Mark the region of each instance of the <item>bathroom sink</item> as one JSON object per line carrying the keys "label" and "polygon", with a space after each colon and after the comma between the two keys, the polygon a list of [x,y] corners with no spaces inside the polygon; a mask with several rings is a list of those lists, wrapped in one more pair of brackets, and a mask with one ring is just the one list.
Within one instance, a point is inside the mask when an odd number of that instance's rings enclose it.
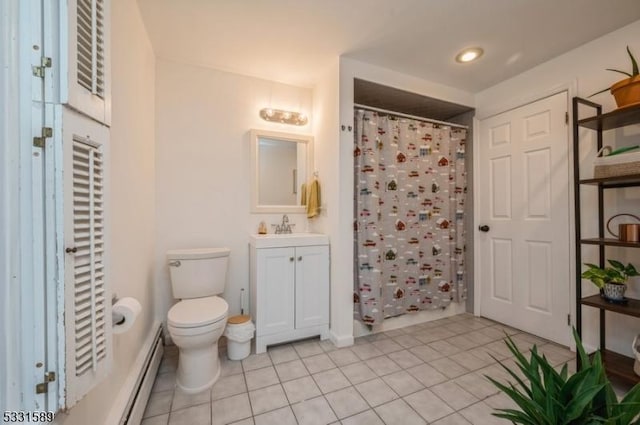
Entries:
{"label": "bathroom sink", "polygon": [[256,234],[250,236],[250,244],[256,248],[269,248],[286,247],[301,246],[324,245],[328,244],[329,240],[327,235],[318,233],[292,233],[290,234],[268,234],[264,235]]}

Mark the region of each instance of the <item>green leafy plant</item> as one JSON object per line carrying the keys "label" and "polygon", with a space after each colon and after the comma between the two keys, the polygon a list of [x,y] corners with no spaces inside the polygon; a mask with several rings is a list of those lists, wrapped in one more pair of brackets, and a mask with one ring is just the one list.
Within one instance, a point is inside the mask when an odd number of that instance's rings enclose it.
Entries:
{"label": "green leafy plant", "polygon": [[640,384],[635,385],[619,402],[606,375],[600,353],[596,352],[591,360],[587,354],[574,328],[574,336],[579,357],[582,365],[581,370],[570,376],[566,363],[559,372],[551,365],[544,355],[539,354],[535,345],[531,350],[529,361],[508,336],[505,342],[514,356],[520,375],[506,366],[502,362],[497,361],[515,381],[515,385],[511,383],[503,384],[488,376],[489,380],[516,403],[519,409],[498,409],[493,415],[510,421],[515,424],[532,425],[585,425],[592,424],[627,425],[640,424]]}
{"label": "green leafy plant", "polygon": [[[632,67],[631,68],[631,72],[624,71],[617,69],[607,68],[606,70],[622,74],[630,78],[635,76],[640,75],[640,72],[637,60],[631,52],[629,46],[627,46],[626,49],[631,62]],[[589,97],[591,97],[604,92],[605,92],[611,89],[608,87],[604,89],[590,95]]]}
{"label": "green leafy plant", "polygon": [[596,286],[599,288],[603,288],[605,283],[614,283],[625,284],[630,277],[636,276],[640,275],[634,266],[630,263],[626,266],[620,262],[615,260],[607,260],[612,267],[608,267],[602,268],[594,264],[586,263],[584,264],[590,268],[582,273],[581,277],[590,280]]}

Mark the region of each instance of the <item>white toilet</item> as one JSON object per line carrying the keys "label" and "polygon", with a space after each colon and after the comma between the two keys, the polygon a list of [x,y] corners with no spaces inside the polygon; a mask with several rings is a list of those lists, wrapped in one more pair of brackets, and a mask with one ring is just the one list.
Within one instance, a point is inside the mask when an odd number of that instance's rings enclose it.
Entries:
{"label": "white toilet", "polygon": [[228,257],[230,252],[229,248],[207,248],[205,249],[173,250],[167,252],[173,297],[181,300],[168,311],[168,331],[179,350],[179,360],[177,374],[177,385],[184,393],[193,394],[209,389],[216,381],[220,374],[218,354],[218,341],[225,328],[228,312],[228,303],[218,296],[224,292],[225,287]]}

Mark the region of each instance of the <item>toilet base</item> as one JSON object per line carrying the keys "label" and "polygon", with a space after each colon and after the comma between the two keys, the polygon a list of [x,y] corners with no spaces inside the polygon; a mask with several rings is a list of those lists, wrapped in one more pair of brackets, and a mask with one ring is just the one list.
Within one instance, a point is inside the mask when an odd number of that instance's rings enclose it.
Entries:
{"label": "toilet base", "polygon": [[208,390],[213,386],[220,376],[220,363],[218,355],[218,346],[217,342],[208,347],[197,349],[190,348],[184,352],[180,349],[179,354],[178,367],[176,381],[176,385],[184,394],[196,394]]}

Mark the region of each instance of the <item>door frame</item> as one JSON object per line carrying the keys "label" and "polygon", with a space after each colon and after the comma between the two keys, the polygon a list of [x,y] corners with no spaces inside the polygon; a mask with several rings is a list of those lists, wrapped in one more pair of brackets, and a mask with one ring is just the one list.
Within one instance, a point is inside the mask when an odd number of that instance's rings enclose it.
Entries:
{"label": "door frame", "polygon": [[[473,118],[473,186],[477,191],[480,186],[480,121],[499,114],[507,112],[563,92],[567,92],[567,109],[569,116],[567,127],[568,160],[568,185],[569,225],[567,230],[569,234],[569,275],[570,285],[568,310],[571,317],[571,326],[575,326],[576,308],[575,298],[576,290],[574,283],[576,279],[575,267],[570,266],[575,263],[575,215],[573,177],[573,158],[572,139],[573,117],[571,113],[571,99],[577,95],[577,81],[576,79],[524,96],[514,98],[488,109],[487,113]],[[482,289],[481,274],[479,234],[480,214],[479,196],[474,196],[473,205],[473,228],[475,233],[473,251],[474,259],[473,282],[474,288],[474,315],[480,317],[482,313],[481,293]],[[575,342],[570,338],[569,348],[575,352]]]}

